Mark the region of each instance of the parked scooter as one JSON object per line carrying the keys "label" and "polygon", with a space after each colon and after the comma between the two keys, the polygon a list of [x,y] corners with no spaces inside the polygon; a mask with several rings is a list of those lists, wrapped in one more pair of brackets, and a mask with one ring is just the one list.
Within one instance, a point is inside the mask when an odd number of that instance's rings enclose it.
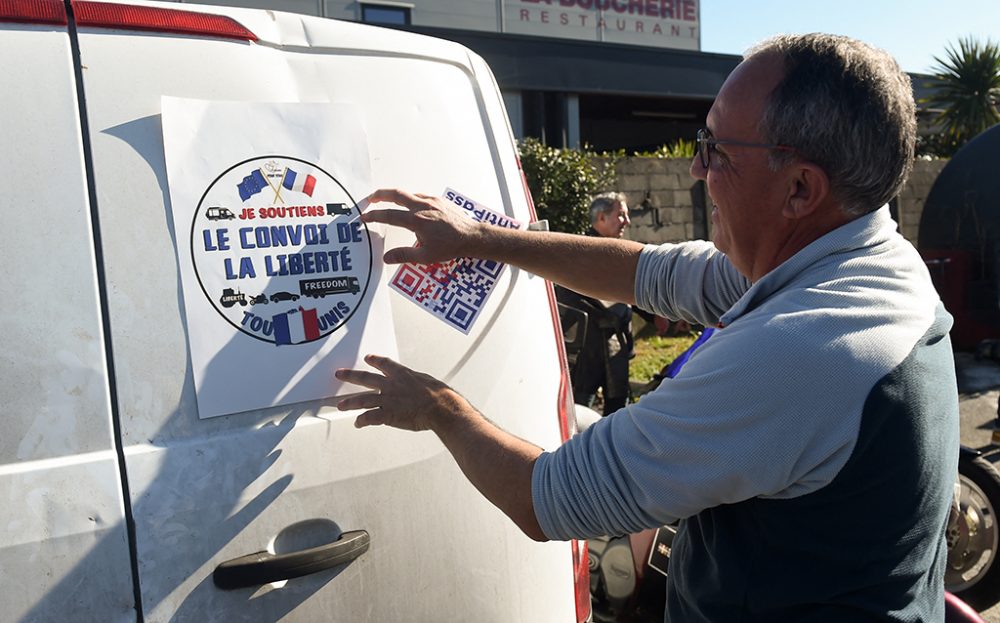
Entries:
{"label": "parked scooter", "polygon": [[979,611],[985,610],[1000,601],[1000,565],[997,560],[997,551],[1000,546],[1000,527],[997,522],[997,513],[1000,508],[1000,474],[992,464],[978,452],[962,446],[959,462],[959,476],[956,486],[956,499],[949,521],[947,537],[948,547],[948,564],[945,581],[948,590]]}

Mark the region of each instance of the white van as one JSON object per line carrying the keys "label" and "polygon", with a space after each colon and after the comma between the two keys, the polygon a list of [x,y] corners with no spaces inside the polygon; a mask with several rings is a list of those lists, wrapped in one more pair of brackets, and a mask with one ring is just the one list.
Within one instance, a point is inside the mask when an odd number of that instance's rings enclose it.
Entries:
{"label": "white van", "polygon": [[[373,187],[389,185],[436,193],[451,187],[524,224],[534,219],[499,92],[485,63],[460,45],[396,31],[270,11],[162,3],[115,4],[83,1],[9,0],[0,5],[0,160],[6,182],[0,201],[3,241],[0,245],[0,420],[0,621],[473,621],[534,622],[583,621],[590,615],[586,553],[579,543],[533,543],[471,487],[433,434],[353,428],[353,414],[340,414],[330,398],[203,419],[198,414],[175,239],[161,125],[162,96],[233,102],[352,102],[378,121],[367,128]],[[554,299],[546,281],[509,267],[468,334],[457,331],[394,292],[388,295],[401,362],[447,381],[505,429],[550,449],[571,433],[571,402]],[[410,233],[390,230],[387,246],[412,244]]]}

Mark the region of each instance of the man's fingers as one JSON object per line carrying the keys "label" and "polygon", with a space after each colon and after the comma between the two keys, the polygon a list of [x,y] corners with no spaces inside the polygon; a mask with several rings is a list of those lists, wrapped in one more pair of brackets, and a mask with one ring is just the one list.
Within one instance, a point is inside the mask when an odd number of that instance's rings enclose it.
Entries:
{"label": "man's fingers", "polygon": [[368,426],[382,425],[385,423],[385,419],[384,415],[380,409],[372,409],[363,413],[356,418],[354,424],[356,428],[362,428]]}
{"label": "man's fingers", "polygon": [[428,254],[427,247],[399,247],[387,251],[383,256],[383,261],[388,264],[412,263],[421,264],[425,264],[432,263],[432,258]]}
{"label": "man's fingers", "polygon": [[378,210],[369,210],[362,214],[362,220],[367,223],[382,223],[390,225],[412,229],[416,221],[412,212],[403,210],[380,209]]}
{"label": "man's fingers", "polygon": [[378,189],[371,194],[368,198],[370,204],[382,202],[388,202],[412,209],[423,206],[426,202],[416,195],[412,193],[399,189]]}
{"label": "man's fingers", "polygon": [[380,389],[384,386],[385,378],[383,375],[361,370],[343,368],[335,371],[335,377],[339,380],[373,389]]}
{"label": "man's fingers", "polygon": [[371,354],[364,357],[366,363],[374,367],[383,373],[387,377],[403,372],[409,371],[409,369],[401,364],[387,357]]}
{"label": "man's fingers", "polygon": [[338,410],[342,411],[346,411],[362,409],[372,409],[381,407],[383,398],[376,392],[368,392],[344,398],[337,403]]}

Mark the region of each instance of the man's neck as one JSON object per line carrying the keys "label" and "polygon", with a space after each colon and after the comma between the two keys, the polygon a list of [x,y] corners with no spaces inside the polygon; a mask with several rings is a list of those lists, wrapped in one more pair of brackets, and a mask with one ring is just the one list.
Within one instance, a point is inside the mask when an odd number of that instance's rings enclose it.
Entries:
{"label": "man's neck", "polygon": [[842,210],[839,205],[835,205],[801,219],[785,219],[785,226],[778,230],[772,244],[766,245],[749,270],[748,278],[754,283],[771,271],[820,238],[857,218],[857,215],[849,215]]}

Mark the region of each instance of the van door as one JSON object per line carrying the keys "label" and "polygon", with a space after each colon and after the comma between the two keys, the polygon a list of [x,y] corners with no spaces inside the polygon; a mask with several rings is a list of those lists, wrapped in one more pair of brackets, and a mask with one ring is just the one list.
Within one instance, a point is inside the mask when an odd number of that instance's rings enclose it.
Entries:
{"label": "van door", "polygon": [[0,265],[0,415],[0,584],[1,618],[6,621],[49,621],[58,620],[135,621],[132,578],[118,458],[115,450],[98,283],[71,48],[61,2],[43,6],[7,2],[0,7],[0,168],[6,181],[0,203],[3,220]]}
{"label": "van door", "polygon": [[[531,219],[517,174],[514,148],[495,85],[460,46],[404,33],[281,13],[185,5],[190,11],[229,14],[259,38],[258,42],[192,34],[141,33],[115,26],[114,6],[93,4],[86,22],[78,28],[104,254],[102,268],[109,290],[110,332],[125,457],[134,519],[142,607],[148,621],[226,620],[371,621],[575,621],[571,544],[531,542],[471,487],[433,434],[353,429],[353,414],[338,414],[331,399],[199,420],[190,363],[175,238],[186,234],[173,230],[159,116],[162,96],[248,102],[347,102],[363,112],[374,183],[438,192],[450,186],[523,223]],[[455,330],[400,295],[392,294],[393,326],[403,363],[445,379],[508,430],[550,448],[561,442],[557,409],[561,367],[545,281],[508,268],[469,334]],[[226,591],[215,586],[212,572],[224,562],[259,552],[286,553],[331,542],[358,529],[369,533],[370,549],[346,565],[283,583]],[[386,245],[413,244],[409,233],[391,231]],[[78,18],[89,3],[76,2]],[[348,189],[362,197],[372,189]]]}

